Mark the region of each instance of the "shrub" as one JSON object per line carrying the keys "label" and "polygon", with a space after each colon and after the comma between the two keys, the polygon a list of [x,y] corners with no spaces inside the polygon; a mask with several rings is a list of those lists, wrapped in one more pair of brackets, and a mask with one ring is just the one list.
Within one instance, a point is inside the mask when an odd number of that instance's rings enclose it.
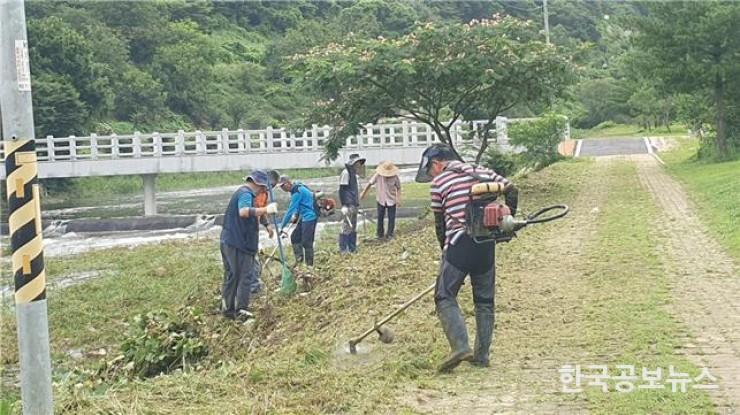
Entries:
{"label": "shrub", "polygon": [[487,151],[482,160],[482,165],[495,171],[499,174],[507,177],[513,174],[517,168],[516,156],[510,153],[504,153],[494,146],[491,146]]}
{"label": "shrub", "polygon": [[148,377],[155,376],[161,373],[167,373],[197,361],[208,353],[207,347],[199,336],[198,326],[202,324],[202,320],[199,314],[191,307],[185,307],[179,315],[173,316],[163,310],[136,315],[130,328],[128,337],[121,346],[122,356],[118,363],[122,365],[139,377]]}
{"label": "shrub", "polygon": [[522,146],[527,149],[521,156],[527,163],[539,167],[543,167],[557,161],[560,157],[557,147],[565,133],[567,122],[564,117],[554,114],[546,114],[542,117],[533,121],[520,123],[512,125],[509,130],[510,143],[518,146]]}

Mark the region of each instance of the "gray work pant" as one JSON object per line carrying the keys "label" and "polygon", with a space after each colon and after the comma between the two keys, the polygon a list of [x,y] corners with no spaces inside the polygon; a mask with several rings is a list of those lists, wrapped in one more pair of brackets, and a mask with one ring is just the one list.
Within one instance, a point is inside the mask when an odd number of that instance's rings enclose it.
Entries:
{"label": "gray work pant", "polygon": [[[487,323],[493,328],[494,320],[495,268],[495,264],[488,269],[464,270],[458,268],[450,262],[446,252],[441,262],[438,277],[436,283],[434,299],[437,310],[452,308],[453,312],[459,315],[460,321],[465,321],[456,298],[466,278],[470,274],[476,316],[491,320]],[[492,251],[490,255],[495,255]]]}
{"label": "gray work pant", "polygon": [[255,255],[237,249],[221,242],[220,246],[224,268],[224,279],[222,293],[222,311],[227,314],[236,312],[239,310],[246,310],[249,304],[250,294],[250,283],[254,278],[255,268],[254,263],[255,259]]}

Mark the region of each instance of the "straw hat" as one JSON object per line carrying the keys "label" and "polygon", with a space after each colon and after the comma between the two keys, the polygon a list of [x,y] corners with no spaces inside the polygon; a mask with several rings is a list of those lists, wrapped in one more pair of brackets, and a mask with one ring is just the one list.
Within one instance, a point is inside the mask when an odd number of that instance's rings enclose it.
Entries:
{"label": "straw hat", "polygon": [[399,171],[398,167],[394,165],[391,161],[383,161],[377,166],[376,171],[377,174],[383,177],[392,177],[398,175]]}

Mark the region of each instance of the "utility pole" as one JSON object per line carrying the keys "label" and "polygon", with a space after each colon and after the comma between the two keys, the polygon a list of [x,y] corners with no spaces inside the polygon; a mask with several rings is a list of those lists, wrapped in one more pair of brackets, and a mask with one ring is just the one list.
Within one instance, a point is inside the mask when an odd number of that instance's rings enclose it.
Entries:
{"label": "utility pole", "polygon": [[0,105],[4,143],[9,230],[12,253],[12,269],[14,277],[17,329],[19,345],[21,392],[23,413],[27,415],[47,415],[53,412],[51,369],[41,221],[37,163],[34,136],[30,71],[24,4],[22,0],[0,0]]}
{"label": "utility pole", "polygon": [[549,17],[547,4],[547,0],[543,0],[543,4],[544,26],[546,39],[546,43],[549,45],[550,44],[549,25]]}

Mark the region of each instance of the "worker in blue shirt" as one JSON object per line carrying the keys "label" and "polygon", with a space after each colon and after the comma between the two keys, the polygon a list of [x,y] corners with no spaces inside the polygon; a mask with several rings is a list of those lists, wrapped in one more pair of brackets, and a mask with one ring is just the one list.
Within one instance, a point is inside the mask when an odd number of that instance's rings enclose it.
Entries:
{"label": "worker in blue shirt", "polygon": [[288,209],[283,218],[281,226],[281,234],[285,236],[285,228],[290,222],[298,224],[290,236],[291,241],[296,260],[299,264],[305,260],[305,264],[309,266],[313,266],[314,252],[313,246],[317,221],[317,215],[313,192],[303,184],[299,183],[293,183],[288,176],[280,176],[279,185],[283,191],[291,193],[291,200]]}
{"label": "worker in blue shirt", "polygon": [[270,203],[265,207],[255,207],[255,200],[258,196],[266,192],[269,184],[268,172],[260,170],[254,170],[245,179],[245,183],[234,192],[226,208],[220,239],[220,247],[224,268],[224,279],[222,293],[222,310],[224,317],[244,321],[254,316],[247,309],[249,305],[250,295],[250,281],[254,279],[255,268],[254,263],[258,250],[259,238],[259,216],[277,213],[278,207],[276,203]]}

